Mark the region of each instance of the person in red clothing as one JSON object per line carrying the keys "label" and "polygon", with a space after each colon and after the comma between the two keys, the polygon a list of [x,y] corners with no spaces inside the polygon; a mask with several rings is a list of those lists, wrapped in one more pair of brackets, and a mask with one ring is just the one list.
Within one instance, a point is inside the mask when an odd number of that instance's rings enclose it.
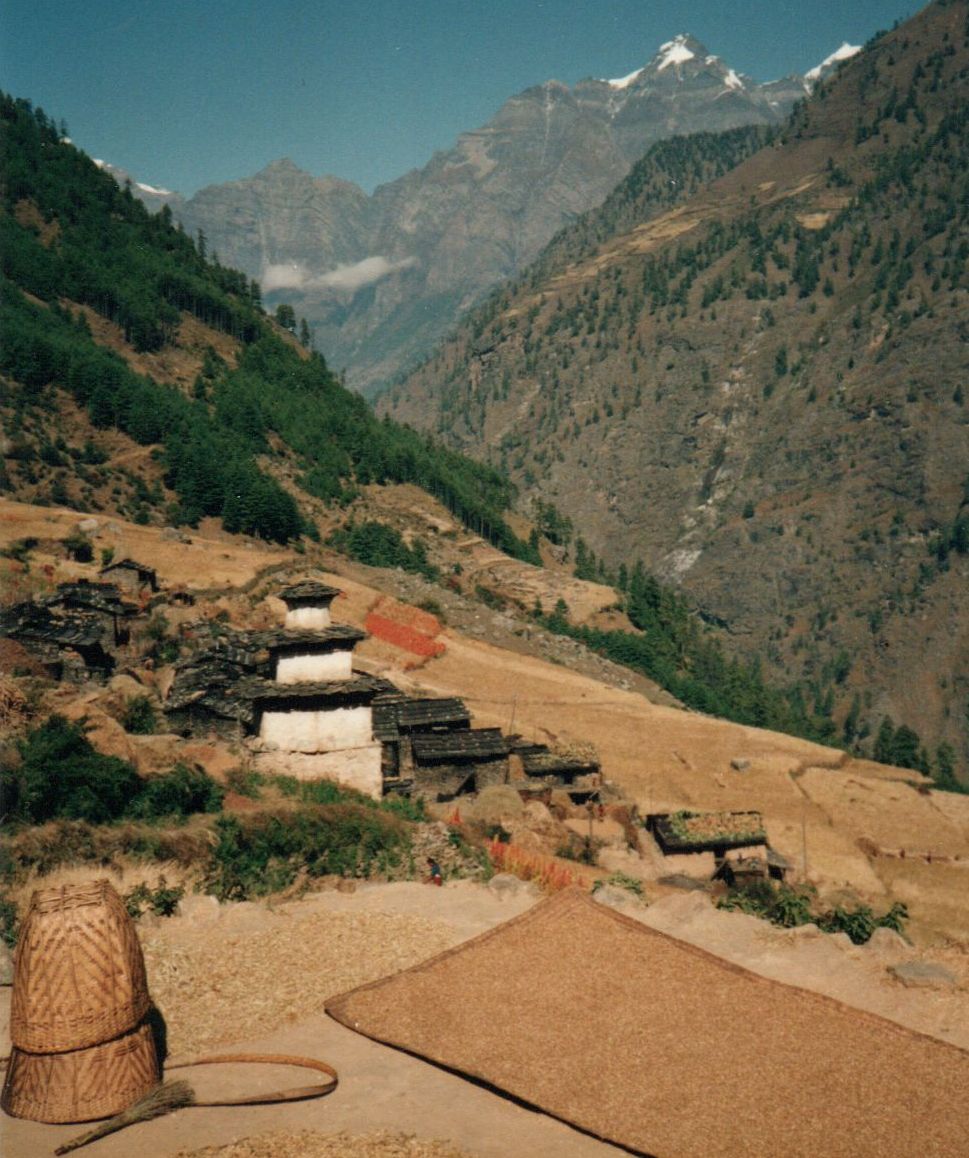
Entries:
{"label": "person in red clothing", "polygon": [[443,885],[443,878],[441,868],[434,858],[429,857],[427,860],[428,869],[429,871],[428,882],[439,887]]}

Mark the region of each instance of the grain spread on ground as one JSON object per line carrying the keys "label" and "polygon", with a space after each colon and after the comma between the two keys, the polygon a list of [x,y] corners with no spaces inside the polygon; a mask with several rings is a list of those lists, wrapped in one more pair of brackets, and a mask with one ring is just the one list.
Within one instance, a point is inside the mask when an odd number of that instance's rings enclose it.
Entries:
{"label": "grain spread on ground", "polygon": [[170,938],[163,929],[144,934],[144,953],[151,997],[166,1020],[168,1050],[172,1056],[196,1055],[212,1047],[258,1035],[319,1011],[328,997],[352,987],[402,970],[455,944],[459,938],[451,927],[439,921],[381,913],[312,912],[305,915],[277,914],[267,928],[245,928],[245,913],[262,922],[266,917],[253,906],[233,916],[201,925],[193,934]]}
{"label": "grain spread on ground", "polygon": [[769,981],[595,904],[576,890],[568,890],[481,937],[394,978],[365,987],[327,1003],[327,1012],[351,1029],[476,1078],[596,1135],[639,1152],[672,1158],[842,1155],[955,1158],[969,1152],[969,1053],[814,993]]}
{"label": "grain spread on ground", "polygon": [[372,1134],[352,1136],[345,1133],[330,1135],[309,1131],[294,1132],[276,1132],[235,1142],[225,1146],[216,1146],[190,1151],[181,1151],[174,1158],[468,1158],[465,1152],[444,1141],[426,1141],[410,1135],[382,1131]]}

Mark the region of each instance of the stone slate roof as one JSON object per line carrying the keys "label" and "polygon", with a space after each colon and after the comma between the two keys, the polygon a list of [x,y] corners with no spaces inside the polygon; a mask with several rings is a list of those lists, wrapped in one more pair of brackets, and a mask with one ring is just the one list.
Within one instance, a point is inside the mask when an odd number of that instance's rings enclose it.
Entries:
{"label": "stone slate roof", "polygon": [[0,634],[19,641],[45,643],[61,647],[85,648],[100,647],[104,633],[104,623],[93,615],[80,613],[71,615],[52,615],[46,606],[27,602],[16,605],[0,615]]}
{"label": "stone slate roof", "polygon": [[793,869],[793,864],[789,859],[769,845],[767,847],[767,863],[772,867],[778,868],[786,871]]}
{"label": "stone slate roof", "polygon": [[46,607],[62,607],[83,610],[91,610],[124,617],[138,615],[138,607],[123,600],[118,586],[111,583],[91,583],[80,581],[59,584],[55,594],[43,600]]}
{"label": "stone slate roof", "polygon": [[600,768],[598,762],[586,760],[578,756],[571,756],[550,751],[547,749],[543,752],[528,751],[521,753],[523,768],[528,777],[543,777],[550,776],[568,778],[599,772]]}
{"label": "stone slate roof", "polygon": [[548,753],[549,749],[547,745],[527,740],[518,734],[511,734],[508,738],[512,752],[524,758],[525,755],[531,754]]}
{"label": "stone slate roof", "polygon": [[509,753],[509,743],[498,728],[460,730],[443,733],[418,733],[413,736],[413,750],[415,759],[419,764],[458,763],[464,762],[475,763],[506,758]]}
{"label": "stone slate roof", "polygon": [[303,581],[280,590],[277,594],[289,607],[308,606],[329,606],[333,599],[341,593],[340,589],[316,581]]}
{"label": "stone slate roof", "polygon": [[221,661],[210,656],[206,656],[177,665],[175,679],[163,706],[165,713],[174,712],[188,708],[199,708],[222,718],[237,720],[250,727],[255,719],[253,700],[256,687],[261,681],[258,676],[242,674],[237,665]]}
{"label": "stone slate roof", "polygon": [[265,677],[265,668],[249,661],[258,653],[242,649],[235,635],[216,642],[204,652],[177,665],[175,678],[164,705],[166,713],[193,707],[201,708],[219,717],[238,720],[248,726],[253,726],[261,711],[296,709],[306,710],[343,703],[368,703],[382,690],[385,682],[363,675],[357,675],[350,679],[288,684],[280,684]]}
{"label": "stone slate roof", "polygon": [[456,697],[436,698],[417,698],[405,700],[397,706],[397,724],[400,731],[419,731],[443,729],[457,729],[470,728],[471,714],[462,699]]}
{"label": "stone slate roof", "polygon": [[189,668],[196,664],[208,663],[236,669],[236,676],[244,673],[268,675],[270,670],[270,659],[268,650],[252,637],[252,633],[231,631],[224,634],[212,635],[203,640],[192,658],[182,661],[177,665],[178,669]]}
{"label": "stone slate roof", "polygon": [[470,713],[463,701],[456,697],[426,698],[409,697],[401,693],[382,694],[374,703],[374,735],[385,742],[397,740],[401,733],[426,732],[470,728]]}
{"label": "stone slate roof", "polygon": [[298,631],[281,629],[270,631],[241,633],[249,644],[265,649],[274,654],[290,652],[320,652],[351,649],[358,643],[367,638],[367,633],[353,626],[341,624],[335,624],[318,630],[302,630]]}
{"label": "stone slate roof", "polygon": [[252,686],[251,694],[257,710],[314,710],[317,706],[325,707],[344,702],[369,704],[379,690],[372,678],[365,675],[356,675],[351,679],[285,684],[263,679],[256,680]]}
{"label": "stone slate roof", "polygon": [[[762,815],[755,810],[712,812],[682,812],[678,814],[652,814],[647,817],[647,825],[652,831],[663,853],[713,851],[747,847],[764,844],[766,837]],[[682,818],[682,823],[678,823],[677,817]],[[691,826],[683,831],[684,825]]]}
{"label": "stone slate roof", "polygon": [[129,558],[124,558],[112,562],[100,569],[99,574],[103,575],[119,570],[132,571],[151,586],[152,590],[157,590],[157,577],[155,569],[139,563]]}

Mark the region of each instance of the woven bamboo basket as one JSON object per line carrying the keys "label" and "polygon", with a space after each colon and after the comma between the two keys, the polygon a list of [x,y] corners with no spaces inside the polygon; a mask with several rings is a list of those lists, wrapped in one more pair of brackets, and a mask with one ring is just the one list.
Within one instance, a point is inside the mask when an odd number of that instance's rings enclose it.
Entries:
{"label": "woven bamboo basket", "polygon": [[83,1122],[113,1116],[147,1093],[159,1080],[159,1069],[153,1036],[149,1025],[145,1022],[132,1031],[107,1043],[80,1050],[50,1054],[35,1054],[13,1047],[0,1101],[0,1105],[10,1116],[46,1123]]}
{"label": "woven bamboo basket", "polygon": [[16,950],[11,1013],[11,1040],[15,1047],[35,1055],[79,1050],[112,1040],[134,1029],[148,1013],[149,999],[143,956],[134,925],[116,891],[106,879],[36,891],[32,897]]}

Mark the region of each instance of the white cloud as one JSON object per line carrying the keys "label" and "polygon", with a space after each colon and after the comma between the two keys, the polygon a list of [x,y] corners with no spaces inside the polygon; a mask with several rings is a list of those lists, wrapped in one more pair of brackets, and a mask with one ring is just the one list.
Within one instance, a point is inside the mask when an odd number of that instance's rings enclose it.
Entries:
{"label": "white cloud", "polygon": [[416,258],[410,257],[393,262],[384,256],[376,255],[364,259],[357,263],[341,265],[322,274],[312,274],[298,263],[288,263],[272,264],[264,267],[261,280],[263,290],[267,292],[283,289],[307,290],[312,289],[333,289],[353,292],[364,286],[378,281],[392,274],[412,267],[418,264]]}
{"label": "white cloud", "polygon": [[263,290],[268,292],[277,289],[296,289],[303,288],[307,280],[307,274],[303,267],[295,263],[281,263],[264,266],[260,279]]}

